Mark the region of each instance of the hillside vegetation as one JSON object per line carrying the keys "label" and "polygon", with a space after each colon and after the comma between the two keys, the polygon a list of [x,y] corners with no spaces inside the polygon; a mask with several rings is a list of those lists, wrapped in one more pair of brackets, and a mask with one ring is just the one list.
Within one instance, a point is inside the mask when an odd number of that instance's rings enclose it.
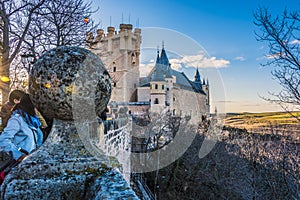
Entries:
{"label": "hillside vegetation", "polygon": [[[269,199],[299,199],[300,193],[300,187],[299,134],[293,133],[291,129],[281,128],[276,127],[272,127],[263,134],[256,132],[248,132],[245,128],[241,129],[233,127],[225,126],[214,147],[205,158],[199,158],[198,154],[204,139],[209,133],[207,129],[200,128],[192,144],[186,151],[183,156],[168,166],[157,171],[148,173],[145,176],[149,187],[158,199],[176,199],[180,200],[201,199]],[[247,115],[253,117],[259,115],[258,119],[289,119],[289,117],[282,117],[271,114],[244,114],[239,116],[239,120],[245,120]],[[296,128],[300,125],[296,123],[280,124],[280,126],[285,126],[290,125]],[[263,126],[268,125],[267,121]]]}
{"label": "hillside vegetation", "polygon": [[271,131],[275,131],[277,132],[284,129],[286,131],[291,130],[294,132],[298,132],[299,134],[300,128],[300,123],[297,119],[297,117],[300,118],[300,112],[293,112],[292,115],[290,113],[284,112],[269,112],[265,113],[250,113],[232,114],[228,114],[225,120],[225,126],[228,126],[243,129],[247,129],[248,131],[259,132],[264,132],[267,130]]}

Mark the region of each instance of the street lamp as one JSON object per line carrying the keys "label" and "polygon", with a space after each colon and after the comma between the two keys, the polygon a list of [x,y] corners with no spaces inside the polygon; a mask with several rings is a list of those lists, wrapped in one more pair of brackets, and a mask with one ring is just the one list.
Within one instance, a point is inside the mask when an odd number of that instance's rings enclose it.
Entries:
{"label": "street lamp", "polygon": [[22,54],[21,57],[21,61],[25,68],[26,68],[26,64],[30,64],[29,65],[27,69],[28,73],[30,72],[31,64],[35,63],[34,62],[34,55],[29,53],[30,54]]}
{"label": "street lamp", "polygon": [[25,54],[25,53],[21,55],[21,61],[23,64],[32,63],[33,63],[34,59],[34,55],[30,53],[29,54]]}
{"label": "street lamp", "polygon": [[[21,61],[24,67],[27,71],[28,75],[28,79],[27,81],[23,81],[23,84],[22,85],[26,87],[27,86],[28,86],[30,73],[31,69],[31,66],[34,62],[34,55],[30,53],[27,54],[25,53],[21,55]],[[25,66],[28,64],[28,67]]]}

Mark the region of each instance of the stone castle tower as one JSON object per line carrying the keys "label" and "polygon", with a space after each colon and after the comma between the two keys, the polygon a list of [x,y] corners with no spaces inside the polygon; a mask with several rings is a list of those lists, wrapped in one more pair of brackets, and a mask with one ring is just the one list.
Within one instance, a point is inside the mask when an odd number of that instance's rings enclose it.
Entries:
{"label": "stone castle tower", "polygon": [[116,31],[114,27],[108,27],[106,35],[103,29],[98,30],[96,38],[91,33],[87,34],[87,39],[90,49],[99,56],[102,60],[112,79],[112,93],[110,101],[121,102],[133,102],[137,101],[137,85],[138,87],[140,73],[139,72],[140,55],[141,35],[141,29],[137,28],[132,30],[132,24],[120,24],[119,31]]}

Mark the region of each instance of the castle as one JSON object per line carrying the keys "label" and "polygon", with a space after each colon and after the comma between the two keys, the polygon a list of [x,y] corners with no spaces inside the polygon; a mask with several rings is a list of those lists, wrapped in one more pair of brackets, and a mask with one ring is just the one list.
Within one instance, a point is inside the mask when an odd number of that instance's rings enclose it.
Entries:
{"label": "castle", "polygon": [[119,31],[116,31],[114,27],[108,27],[106,35],[103,29],[98,30],[95,38],[92,33],[87,33],[87,40],[89,49],[100,57],[109,73],[112,79],[112,84],[113,88],[110,101],[110,105],[126,106],[133,115],[142,115],[149,112],[160,112],[166,109],[172,112],[173,115],[184,116],[190,116],[195,119],[198,120],[208,115],[210,111],[209,88],[208,81],[201,80],[198,68],[195,72],[194,80],[189,80],[187,76],[182,72],[177,71],[173,69],[169,60],[164,46],[162,47],[161,52],[157,51],[157,56],[155,64],[153,68],[147,77],[140,77],[139,65],[140,63],[140,46],[142,41],[141,28],[136,28],[132,30],[132,24],[120,24]]}

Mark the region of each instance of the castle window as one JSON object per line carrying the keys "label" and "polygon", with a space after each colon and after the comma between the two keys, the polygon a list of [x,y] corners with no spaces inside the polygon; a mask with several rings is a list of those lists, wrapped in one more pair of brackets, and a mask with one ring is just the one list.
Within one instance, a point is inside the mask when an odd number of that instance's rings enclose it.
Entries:
{"label": "castle window", "polygon": [[159,104],[158,98],[155,98],[154,104]]}
{"label": "castle window", "polygon": [[165,88],[163,84],[162,86],[162,90],[166,89]]}
{"label": "castle window", "polygon": [[113,67],[113,72],[116,72],[116,67]]}
{"label": "castle window", "polygon": [[131,57],[132,55],[132,64],[135,64],[136,62],[136,57],[135,53],[132,53]]}
{"label": "castle window", "polygon": [[113,86],[116,87],[116,82],[114,82]]}
{"label": "castle window", "polygon": [[158,89],[158,84],[155,84],[155,89]]}
{"label": "castle window", "polygon": [[167,91],[169,91],[169,88],[167,88]]}
{"label": "castle window", "polygon": [[173,99],[174,103],[176,100],[176,98],[174,96]]}

